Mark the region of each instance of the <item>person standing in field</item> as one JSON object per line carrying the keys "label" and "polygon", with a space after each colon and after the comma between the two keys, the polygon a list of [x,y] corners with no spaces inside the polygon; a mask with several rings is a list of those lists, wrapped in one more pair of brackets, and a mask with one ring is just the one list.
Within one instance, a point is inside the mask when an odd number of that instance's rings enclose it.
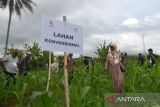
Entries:
{"label": "person standing in field", "polygon": [[73,73],[74,59],[72,58],[73,56],[72,52],[71,54],[70,52],[67,57],[67,68],[69,79],[69,84],[70,84],[73,77]]}
{"label": "person standing in field", "polygon": [[145,61],[145,57],[140,53],[138,55],[138,65],[141,65],[139,66],[144,65]]}
{"label": "person standing in field", "polygon": [[73,54],[71,53],[69,53],[67,57],[67,69],[69,73],[72,72],[74,63],[74,61],[72,57],[73,57]]}
{"label": "person standing in field", "polygon": [[148,54],[147,58],[148,61],[149,67],[153,67],[153,66],[156,62],[157,55],[154,54],[152,49],[150,49],[152,48],[148,49],[149,56]]}
{"label": "person standing in field", "polygon": [[125,51],[124,56],[126,61],[128,59],[128,55]]}
{"label": "person standing in field", "polygon": [[112,76],[113,86],[113,91],[116,93],[123,93],[123,74],[120,67],[121,67],[121,62],[120,58],[121,60],[121,55],[117,50],[117,46],[115,44],[111,44],[110,47],[111,52],[108,53],[107,56],[105,67],[105,69],[106,69],[110,72]]}
{"label": "person standing in field", "polygon": [[89,68],[89,63],[90,57],[86,56],[84,56],[84,60],[83,60],[85,68],[86,69],[88,70]]}
{"label": "person standing in field", "polygon": [[120,55],[120,60],[123,65],[125,62],[125,57],[123,52],[121,52]]}
{"label": "person standing in field", "polygon": [[11,51],[11,55],[9,56],[4,57],[1,62],[1,65],[5,74],[6,74],[7,80],[8,80],[6,85],[8,86],[9,84],[10,78],[13,78],[13,82],[15,83],[15,75],[18,74],[19,69],[18,68],[18,64],[17,66],[18,62],[18,56],[17,58],[18,54],[18,49],[14,49]]}
{"label": "person standing in field", "polygon": [[30,70],[31,66],[30,61],[31,63],[31,54],[32,56],[31,52],[26,52],[25,56],[23,56],[25,57],[21,59],[18,65],[19,65],[19,68],[20,74],[27,75],[27,70]]}

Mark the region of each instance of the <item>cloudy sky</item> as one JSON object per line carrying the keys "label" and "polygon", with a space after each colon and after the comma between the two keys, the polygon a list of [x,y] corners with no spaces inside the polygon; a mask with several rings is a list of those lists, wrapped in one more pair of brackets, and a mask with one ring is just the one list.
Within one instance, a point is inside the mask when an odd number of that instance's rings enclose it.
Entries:
{"label": "cloudy sky", "polygon": [[[14,13],[12,20],[10,35],[9,44],[10,48],[12,43],[15,47],[21,48],[27,43],[31,43],[35,41],[39,42],[41,33],[41,19],[43,15],[51,16],[58,20],[62,20],[62,16],[67,16],[67,22],[83,26],[84,30],[84,55],[94,55],[94,51],[97,50],[95,46],[101,43],[105,40],[108,43],[112,42],[116,43],[121,51],[125,51],[129,53],[134,53],[143,52],[142,33],[144,37],[146,47],[146,51],[149,48],[153,48],[156,53],[160,53],[160,47],[159,49],[160,41],[160,0],[32,0],[38,5],[34,9],[34,13],[27,12],[23,13],[21,21],[19,19]],[[8,17],[8,9],[4,10],[0,10],[0,51],[2,54],[5,41],[6,33],[7,29]]]}

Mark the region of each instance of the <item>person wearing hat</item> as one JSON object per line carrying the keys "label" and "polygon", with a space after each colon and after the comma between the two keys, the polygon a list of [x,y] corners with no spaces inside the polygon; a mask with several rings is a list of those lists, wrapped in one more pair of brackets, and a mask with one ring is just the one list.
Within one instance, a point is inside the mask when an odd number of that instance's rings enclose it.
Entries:
{"label": "person wearing hat", "polygon": [[[15,79],[14,78],[16,74],[18,74],[19,69],[18,68],[18,64],[17,66],[18,62],[18,56],[17,58],[18,54],[18,49],[12,49],[11,51],[11,55],[4,57],[1,62],[1,65],[5,74],[6,74],[8,80],[10,79],[11,76],[13,78],[13,82],[15,83]],[[9,85],[9,81],[7,81],[7,84],[5,85]]]}
{"label": "person wearing hat", "polygon": [[28,71],[31,67],[30,60],[31,62],[31,56],[32,56],[31,52],[26,52],[26,53],[24,57],[25,58],[22,58],[19,64],[19,66],[20,72],[18,73],[22,74],[27,75],[27,69]]}
{"label": "person wearing hat", "polygon": [[113,91],[116,93],[123,93],[123,75],[121,67],[121,59],[120,61],[121,54],[117,51],[117,47],[116,44],[112,44],[114,43],[110,44],[110,47],[109,47],[111,51],[109,52],[108,52],[106,61],[105,68],[106,69],[110,72],[112,76],[113,86]]}

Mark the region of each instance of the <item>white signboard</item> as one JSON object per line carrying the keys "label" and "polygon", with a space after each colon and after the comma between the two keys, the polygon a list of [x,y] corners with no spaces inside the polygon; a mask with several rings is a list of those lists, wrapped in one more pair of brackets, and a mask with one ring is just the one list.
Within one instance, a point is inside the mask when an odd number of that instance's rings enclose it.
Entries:
{"label": "white signboard", "polygon": [[65,52],[72,53],[83,53],[83,31],[82,27],[75,25],[55,20],[53,18],[45,16],[42,21],[42,27],[41,40],[40,45],[42,49],[42,50],[53,51]]}

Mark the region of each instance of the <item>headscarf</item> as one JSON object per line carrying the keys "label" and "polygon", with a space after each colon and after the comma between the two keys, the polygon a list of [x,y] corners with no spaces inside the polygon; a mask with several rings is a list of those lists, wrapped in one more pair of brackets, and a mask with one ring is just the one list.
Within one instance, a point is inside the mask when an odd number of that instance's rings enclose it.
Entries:
{"label": "headscarf", "polygon": [[113,43],[112,44],[111,42],[110,47],[112,47],[116,50],[114,51],[117,51],[117,45]]}
{"label": "headscarf", "polygon": [[69,53],[68,56],[71,57],[73,56],[73,53]]}

